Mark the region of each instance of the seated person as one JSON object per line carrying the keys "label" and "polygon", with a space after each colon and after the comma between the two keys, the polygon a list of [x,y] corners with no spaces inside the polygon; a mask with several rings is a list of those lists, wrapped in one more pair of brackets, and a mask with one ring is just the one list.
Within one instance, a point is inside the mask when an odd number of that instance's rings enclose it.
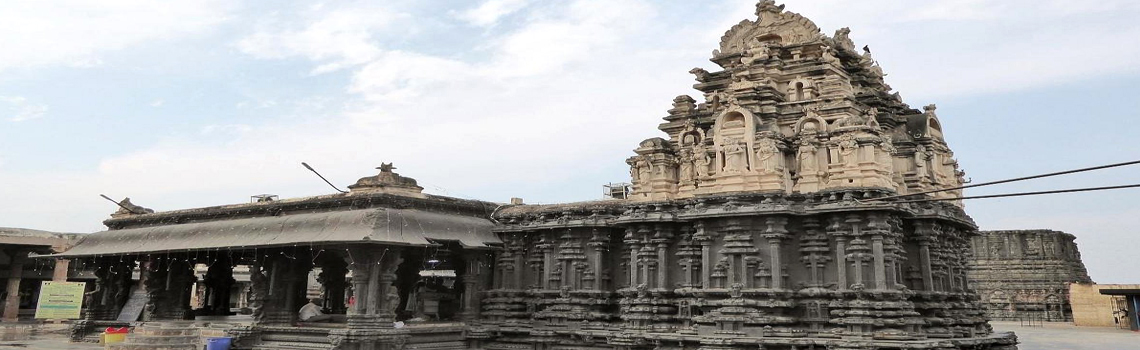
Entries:
{"label": "seated person", "polygon": [[315,303],[317,299],[309,299],[309,303],[303,306],[299,311],[299,319],[303,322],[329,322],[334,320],[335,315],[325,314],[321,311],[321,307]]}

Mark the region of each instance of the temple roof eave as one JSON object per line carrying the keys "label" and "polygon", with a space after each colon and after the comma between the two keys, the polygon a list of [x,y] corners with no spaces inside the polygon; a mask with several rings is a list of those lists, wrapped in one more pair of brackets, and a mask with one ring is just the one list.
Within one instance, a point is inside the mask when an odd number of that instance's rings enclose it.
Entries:
{"label": "temple roof eave", "polygon": [[411,209],[374,208],[355,210],[335,211],[246,218],[130,228],[104,231],[91,234],[67,251],[49,257],[78,257],[108,255],[135,255],[153,253],[205,250],[235,250],[304,245],[357,244],[378,244],[408,246],[432,246],[434,241],[455,241],[465,248],[478,249],[489,249],[502,242],[490,231],[494,224],[489,220],[476,217],[454,215]]}

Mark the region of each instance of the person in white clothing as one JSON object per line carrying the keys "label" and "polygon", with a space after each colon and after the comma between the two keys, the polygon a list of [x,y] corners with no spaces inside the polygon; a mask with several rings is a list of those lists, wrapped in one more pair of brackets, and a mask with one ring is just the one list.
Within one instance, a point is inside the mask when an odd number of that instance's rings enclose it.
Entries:
{"label": "person in white clothing", "polygon": [[308,299],[310,301],[299,310],[299,319],[303,322],[327,322],[332,320],[332,315],[325,314],[321,311],[321,307],[315,303],[317,299]]}

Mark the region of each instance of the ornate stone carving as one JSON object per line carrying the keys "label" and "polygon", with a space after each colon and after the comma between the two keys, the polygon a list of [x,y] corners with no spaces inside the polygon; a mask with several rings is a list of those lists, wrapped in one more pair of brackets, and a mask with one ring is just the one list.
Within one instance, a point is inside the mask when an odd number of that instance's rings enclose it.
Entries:
{"label": "ornate stone carving", "polygon": [[361,178],[354,184],[348,186],[351,191],[371,191],[398,194],[407,196],[420,197],[425,197],[422,193],[423,188],[418,185],[415,179],[402,176],[392,171],[396,168],[390,163],[384,163],[375,169],[381,170],[379,174],[375,176]]}
{"label": "ornate stone carving", "polygon": [[[1073,236],[1063,232],[1047,230],[1007,230],[1003,231],[982,231],[982,235],[970,239],[971,258],[969,262],[968,282],[982,298],[986,316],[996,320],[1015,320],[1032,318],[1042,320],[1063,322],[1072,320],[1071,309],[1068,302],[1068,283],[1093,283],[1080,259]],[[1058,244],[1073,254],[1059,255],[1048,253]],[[1009,245],[1008,251],[1003,248]]]}

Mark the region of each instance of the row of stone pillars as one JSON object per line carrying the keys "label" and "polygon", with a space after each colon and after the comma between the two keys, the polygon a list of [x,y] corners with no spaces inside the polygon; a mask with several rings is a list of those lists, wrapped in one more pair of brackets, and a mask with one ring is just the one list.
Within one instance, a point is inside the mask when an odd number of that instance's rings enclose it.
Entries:
{"label": "row of stone pillars", "polygon": [[[6,297],[4,301],[3,315],[2,318],[3,322],[17,322],[18,318],[20,301],[19,294],[20,285],[22,280],[24,266],[29,260],[29,250],[16,249],[6,252],[10,258],[9,273],[6,289]],[[69,260],[63,259],[56,259],[52,279],[54,281],[66,281],[68,277]]]}
{"label": "row of stone pillars", "polygon": [[[209,263],[205,284],[208,290],[204,309],[213,315],[228,312],[229,286],[233,285],[233,265],[250,264],[250,303],[255,325],[288,325],[296,320],[297,312],[306,300],[308,276],[314,267],[320,267],[322,271],[318,277],[330,310],[347,313],[347,330],[339,341],[356,342],[378,341],[377,331],[392,329],[401,298],[397,285],[397,271],[407,254],[405,250],[418,248],[369,245],[345,248],[289,249],[266,249],[254,251],[216,252],[204,258],[188,253],[173,255],[102,257],[94,259],[96,284],[92,292],[87,293],[88,320],[110,320],[116,317],[129,297],[130,289],[136,283],[130,278],[137,259],[140,263],[140,285],[148,298],[143,320],[174,320],[188,318],[191,286],[198,280],[192,273],[195,263]],[[465,291],[460,298],[459,316],[464,319],[476,319],[479,312],[478,290],[482,289],[484,275],[483,270],[488,251],[469,250],[463,252],[464,268],[459,277]],[[347,283],[346,273],[350,273],[354,301],[344,310]]]}

